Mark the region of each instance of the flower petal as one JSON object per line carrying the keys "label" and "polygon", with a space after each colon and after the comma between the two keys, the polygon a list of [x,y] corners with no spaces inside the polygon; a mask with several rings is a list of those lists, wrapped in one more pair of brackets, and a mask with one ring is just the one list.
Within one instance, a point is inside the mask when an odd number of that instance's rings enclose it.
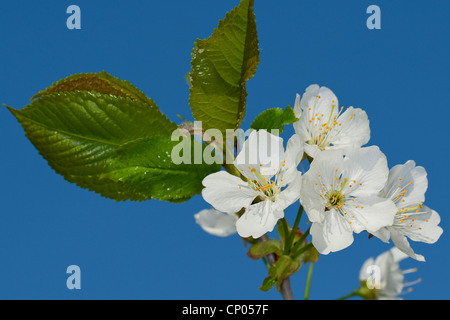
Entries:
{"label": "flower petal", "polygon": [[294,125],[295,132],[299,135],[300,139],[304,145],[305,151],[309,156],[314,157],[320,150],[315,144],[309,145],[307,142],[318,137],[323,129],[329,121],[329,119],[333,119],[338,113],[339,106],[337,98],[331,90],[325,87],[320,87],[317,85],[312,85],[307,88],[300,101],[299,101],[297,95],[296,103],[294,111],[299,119]]}
{"label": "flower petal", "polygon": [[377,146],[369,146],[371,147],[353,149],[345,151],[345,160],[344,175],[350,180],[343,192],[354,197],[363,196],[368,196],[377,195],[385,185],[389,174],[386,157]]}
{"label": "flower petal", "polygon": [[381,229],[375,232],[371,233],[374,236],[378,238],[382,241],[386,243],[389,243],[390,237],[390,233],[388,228],[386,226],[385,228],[381,228]]}
{"label": "flower petal", "polygon": [[277,207],[271,200],[267,200],[262,202],[252,205],[248,207],[243,215],[238,219],[236,226],[238,234],[243,238],[252,237],[256,239],[267,233],[272,231],[280,218],[284,217],[284,212]]}
{"label": "flower petal", "polygon": [[225,237],[236,233],[236,224],[238,217],[234,214],[227,214],[214,209],[205,209],[194,215],[196,223],[200,225],[203,230],[213,235],[221,237]]}
{"label": "flower petal", "polygon": [[375,262],[374,258],[370,257],[372,258],[367,259],[364,263],[360,270],[359,276],[359,280],[362,281],[366,281],[369,279],[369,275],[371,275],[371,268],[374,264]]}
{"label": "flower petal", "polygon": [[381,279],[381,285],[385,298],[394,298],[398,296],[402,291],[404,286],[404,275],[402,270],[400,269],[399,262],[408,257],[398,249],[399,248],[394,247],[391,249],[383,253],[377,257],[374,264],[380,267]]}
{"label": "flower petal", "polygon": [[[333,111],[333,115],[337,115],[339,106],[338,100],[335,94],[329,88],[322,86],[321,88],[318,84],[313,84],[308,87],[302,97],[300,101],[300,108],[304,111],[315,111],[311,113],[320,115],[323,114],[329,117],[333,105],[336,106]],[[311,108],[311,110],[307,109]]]}
{"label": "flower petal", "polygon": [[425,262],[425,258],[421,255],[415,254],[415,253],[411,247],[406,237],[406,236],[399,232],[399,230],[393,228],[389,228],[390,232],[391,238],[395,246],[402,252],[414,259],[423,262]]}
{"label": "flower petal", "polygon": [[397,212],[397,207],[391,200],[375,196],[370,197],[359,197],[354,201],[350,201],[351,204],[345,204],[345,209],[350,217],[356,220],[352,225],[354,232],[358,233],[365,230],[373,234],[382,228],[393,225],[395,215]]}
{"label": "flower petal", "polygon": [[297,177],[296,173],[299,172],[297,168],[302,159],[304,153],[303,144],[300,139],[300,137],[295,133],[288,141],[285,154],[284,152],[284,161],[281,168],[280,174],[283,180],[282,186],[290,183],[293,179]]}
{"label": "flower petal", "polygon": [[333,128],[331,133],[333,136],[331,142],[334,148],[357,148],[366,144],[370,139],[370,130],[368,117],[365,111],[359,108],[349,107],[345,112],[340,115],[337,119],[340,125]]}
{"label": "flower petal", "polygon": [[301,103],[300,105],[301,99],[301,95],[297,93],[296,96],[294,107],[294,112],[297,118],[299,118],[300,117],[302,113],[301,108]]}
{"label": "flower petal", "polygon": [[392,199],[397,204],[398,208],[405,208],[413,205],[422,203],[425,199],[425,193],[428,186],[427,173],[423,167],[416,167],[415,162],[411,160],[402,165],[397,165],[391,168],[386,185],[380,193],[380,196]]}
{"label": "flower petal", "polygon": [[202,195],[205,201],[212,205],[213,207],[222,212],[235,213],[249,206],[256,197],[257,193],[239,178],[224,171],[220,171],[207,176],[203,181],[203,185],[206,187],[202,190]]}
{"label": "flower petal", "polygon": [[439,239],[443,232],[442,228],[438,226],[441,220],[439,214],[435,211],[423,205],[421,208],[412,212],[405,212],[399,216],[404,218],[400,220],[396,219],[396,222],[393,227],[401,231],[400,232],[408,237],[412,240],[431,244],[435,243]]}
{"label": "flower petal", "polygon": [[322,185],[316,169],[317,162],[314,160],[311,165],[310,169],[302,176],[302,186],[300,190],[300,199],[301,203],[304,208],[309,220],[312,222],[322,223],[323,217],[325,213],[325,201],[320,197]]}
{"label": "flower petal", "polygon": [[258,131],[252,131],[235,160],[234,164],[239,171],[246,177],[253,180],[256,178],[253,170],[267,178],[274,176],[280,169],[284,154],[283,139],[277,136],[271,134],[265,130],[260,130]]}
{"label": "flower petal", "polygon": [[353,243],[353,232],[350,224],[340,216],[340,214],[333,209],[325,214],[323,223],[313,223],[311,227],[312,242],[315,248],[322,254],[339,251],[349,246]]}
{"label": "flower petal", "polygon": [[287,188],[280,192],[280,193],[276,198],[276,202],[279,209],[283,210],[295,202],[300,199],[300,193],[302,185],[302,176],[300,172],[297,171],[291,174],[291,181]]}

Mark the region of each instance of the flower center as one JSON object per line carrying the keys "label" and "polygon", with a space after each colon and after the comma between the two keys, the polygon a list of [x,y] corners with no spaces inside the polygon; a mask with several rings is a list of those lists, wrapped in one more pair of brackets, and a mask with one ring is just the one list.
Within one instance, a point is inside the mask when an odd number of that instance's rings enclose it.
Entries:
{"label": "flower center", "polygon": [[276,174],[274,180],[266,178],[259,172],[255,169],[251,167],[251,171],[256,179],[247,178],[249,186],[259,193],[260,197],[274,201],[276,196],[278,195],[281,190],[281,185],[278,183],[284,181],[280,177],[279,173]]}
{"label": "flower center", "polygon": [[340,209],[344,206],[346,199],[346,197],[340,192],[342,191],[332,190],[326,196],[327,201],[325,207],[325,211],[328,211],[332,209]]}
{"label": "flower center", "polygon": [[[348,181],[347,177],[342,180],[340,178],[336,177],[335,176],[335,181],[341,180],[340,181],[341,188],[339,190],[335,189],[334,183],[330,185],[330,189],[322,196],[325,200],[325,211],[329,211],[332,209],[334,209],[340,212],[342,211],[342,208],[346,202],[347,197],[343,194],[343,190],[346,185]],[[336,172],[338,171],[336,168]]]}

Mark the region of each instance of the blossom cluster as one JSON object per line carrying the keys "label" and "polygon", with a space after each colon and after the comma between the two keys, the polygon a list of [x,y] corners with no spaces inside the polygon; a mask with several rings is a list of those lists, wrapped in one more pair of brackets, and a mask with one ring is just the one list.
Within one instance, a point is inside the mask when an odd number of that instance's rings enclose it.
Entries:
{"label": "blossom cluster", "polygon": [[[252,237],[256,239],[273,230],[279,220],[284,217],[285,209],[299,200],[311,223],[310,233],[314,247],[322,254],[339,251],[351,245],[354,241],[353,234],[365,231],[387,243],[392,241],[399,251],[416,260],[425,261],[424,256],[415,253],[408,240],[430,243],[436,242],[442,233],[439,214],[424,204],[428,183],[426,170],[410,160],[389,169],[387,159],[378,146],[366,146],[370,138],[370,129],[368,117],[365,111],[359,108],[350,108],[339,107],[338,99],[330,89],[311,84],[302,96],[297,95],[294,110],[298,121],[294,123],[295,134],[289,138],[285,149],[281,137],[273,135],[266,130],[252,131],[233,162],[240,176],[224,171],[211,174],[204,179],[202,197],[215,209],[202,211],[196,215],[196,221],[207,231],[218,236],[226,236],[236,231],[243,238]],[[306,158],[310,163],[307,172],[299,171],[299,163]]]}

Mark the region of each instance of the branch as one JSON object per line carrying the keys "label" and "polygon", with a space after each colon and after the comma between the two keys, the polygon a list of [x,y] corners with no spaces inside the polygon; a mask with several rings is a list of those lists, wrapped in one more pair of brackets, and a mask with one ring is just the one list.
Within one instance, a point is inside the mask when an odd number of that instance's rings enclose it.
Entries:
{"label": "branch", "polygon": [[[280,288],[280,292],[284,300],[294,300],[294,299],[290,283],[290,278],[288,277],[282,281]],[[275,254],[271,254],[267,255],[267,259],[270,265],[274,265],[276,262]],[[261,241],[267,241],[268,239],[267,233],[261,237]]]}

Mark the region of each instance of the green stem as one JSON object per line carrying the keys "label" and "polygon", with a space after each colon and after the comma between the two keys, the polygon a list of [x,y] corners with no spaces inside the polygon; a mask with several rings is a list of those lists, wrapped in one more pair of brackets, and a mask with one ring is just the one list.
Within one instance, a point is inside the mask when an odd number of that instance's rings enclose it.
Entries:
{"label": "green stem", "polygon": [[305,233],[302,236],[296,243],[292,249],[291,252],[295,252],[305,243],[303,243],[307,236],[309,235],[311,227],[309,227]]}
{"label": "green stem", "polygon": [[[286,240],[287,241],[287,240],[289,236],[289,231],[288,224],[285,218],[282,218],[280,221],[281,225],[283,229],[283,233],[285,234]],[[284,248],[284,253],[287,254],[288,254],[289,247],[288,247],[286,242]]]}
{"label": "green stem", "polygon": [[286,241],[285,246],[285,254],[289,254],[291,250],[291,247],[295,237],[296,231],[298,228],[302,215],[303,211],[303,207],[301,205],[297,214],[296,219],[294,223],[294,225]]}
{"label": "green stem", "polygon": [[224,164],[223,166],[227,172],[235,176],[242,178],[242,177],[238,169],[232,164]]}
{"label": "green stem", "polygon": [[309,243],[307,244],[292,255],[292,259],[294,259],[294,260],[300,256],[300,255],[308,250],[313,246],[312,243]]}
{"label": "green stem", "polygon": [[314,265],[315,264],[311,262],[310,265],[307,278],[307,282],[306,284],[304,300],[308,300],[309,298],[309,293],[310,289],[311,281]]}
{"label": "green stem", "polygon": [[338,300],[346,300],[353,297],[358,296],[359,296],[359,289],[358,289],[356,290],[355,290],[348,294],[342,297],[337,299]]}

